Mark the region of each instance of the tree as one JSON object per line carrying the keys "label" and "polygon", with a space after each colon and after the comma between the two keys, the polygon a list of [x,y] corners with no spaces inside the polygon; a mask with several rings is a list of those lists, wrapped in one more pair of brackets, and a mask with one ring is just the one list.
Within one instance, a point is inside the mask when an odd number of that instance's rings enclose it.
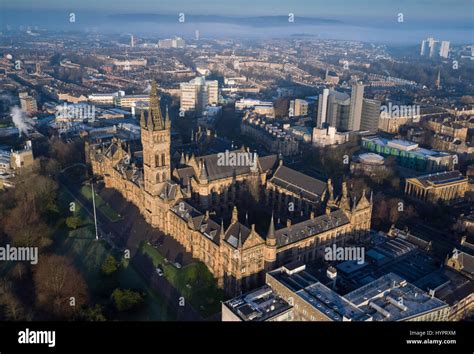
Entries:
{"label": "tree", "polygon": [[88,295],[86,283],[80,274],[66,257],[56,255],[42,256],[34,272],[34,282],[36,293],[36,302],[39,307],[59,318],[66,318],[71,316],[75,310],[87,302]]}
{"label": "tree", "polygon": [[106,275],[110,275],[115,272],[118,268],[118,263],[115,258],[111,255],[109,255],[102,266],[102,273]]}
{"label": "tree", "polygon": [[52,229],[42,220],[36,207],[35,203],[31,203],[26,199],[19,202],[19,204],[9,212],[5,221],[4,222],[4,229],[6,233],[10,238],[14,246],[38,247],[43,248],[49,246],[51,242]]}
{"label": "tree", "polygon": [[4,292],[4,293],[0,295],[0,303],[4,308],[4,315],[7,319],[16,321],[21,320],[25,318],[25,310],[23,304],[13,292],[10,288]]}
{"label": "tree", "polygon": [[143,298],[141,294],[137,292],[127,289],[122,290],[117,288],[114,291],[111,296],[118,311],[126,311],[136,307],[142,303],[143,303]]}
{"label": "tree", "polygon": [[103,310],[101,305],[97,304],[95,306],[86,308],[85,309],[81,309],[78,316],[80,320],[87,321],[94,321],[98,322],[101,321],[106,321],[106,317],[103,314],[102,310]]}
{"label": "tree", "polygon": [[74,230],[81,226],[83,223],[80,217],[76,216],[71,216],[66,218],[66,224],[70,229],[74,229]]}
{"label": "tree", "polygon": [[[20,300],[16,295],[14,291],[14,287],[13,283],[10,279],[3,277],[5,278],[0,278],[0,310],[3,308],[3,317],[10,320],[21,320],[25,319],[25,310],[23,304]],[[2,317],[2,311],[0,311],[0,319]]]}

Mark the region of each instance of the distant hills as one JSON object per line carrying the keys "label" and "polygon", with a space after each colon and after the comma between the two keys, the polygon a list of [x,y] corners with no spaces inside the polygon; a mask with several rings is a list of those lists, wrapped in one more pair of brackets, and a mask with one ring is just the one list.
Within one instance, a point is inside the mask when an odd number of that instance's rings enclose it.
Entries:
{"label": "distant hills", "polygon": [[[211,15],[190,15],[185,14],[185,23],[218,23],[258,27],[275,27],[293,25],[316,25],[339,24],[343,22],[336,20],[319,18],[294,16],[294,23],[289,22],[289,16],[258,16],[254,17]],[[177,23],[179,19],[179,14],[174,15],[164,14],[115,14],[113,15],[109,15],[109,19],[116,21],[139,22],[170,23]]]}

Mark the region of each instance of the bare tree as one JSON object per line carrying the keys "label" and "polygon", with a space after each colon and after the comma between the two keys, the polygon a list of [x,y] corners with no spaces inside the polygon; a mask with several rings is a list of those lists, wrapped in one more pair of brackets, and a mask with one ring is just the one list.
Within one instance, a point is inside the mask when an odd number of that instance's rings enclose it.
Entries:
{"label": "bare tree", "polygon": [[81,275],[66,257],[55,255],[41,257],[37,267],[34,271],[34,281],[36,293],[36,301],[37,305],[55,316],[61,318],[67,318],[74,314],[81,306],[87,302],[88,296],[87,286]]}

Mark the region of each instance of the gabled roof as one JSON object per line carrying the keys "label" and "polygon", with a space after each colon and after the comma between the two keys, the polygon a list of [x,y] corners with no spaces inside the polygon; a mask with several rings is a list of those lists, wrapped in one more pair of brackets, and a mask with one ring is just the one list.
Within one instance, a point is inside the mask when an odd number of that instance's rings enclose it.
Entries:
{"label": "gabled roof", "polygon": [[239,242],[242,246],[243,245],[249,236],[251,232],[251,230],[244,225],[239,222],[238,222],[231,224],[227,230],[224,238],[227,243],[228,243],[233,247],[237,249],[239,246]]}
{"label": "gabled roof", "polygon": [[327,184],[324,182],[287,167],[283,165],[280,165],[273,176],[270,180],[270,182],[301,196],[311,200],[319,200],[327,188]]}

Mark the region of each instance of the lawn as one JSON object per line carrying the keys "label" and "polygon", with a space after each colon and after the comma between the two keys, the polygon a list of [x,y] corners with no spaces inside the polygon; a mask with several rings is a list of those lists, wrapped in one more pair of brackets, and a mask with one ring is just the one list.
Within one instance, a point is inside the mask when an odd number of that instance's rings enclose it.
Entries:
{"label": "lawn", "polygon": [[[112,254],[118,259],[120,259],[120,255],[113,251],[105,241],[96,241],[93,227],[86,226],[79,229],[69,231],[66,237],[61,237],[55,246],[55,253],[64,255],[71,259],[78,270],[83,274],[91,294],[92,300],[99,301],[107,300],[103,298],[104,287],[107,287],[107,280],[101,271],[102,264],[107,257]],[[118,284],[119,288],[128,288],[141,291],[145,294],[145,304],[140,310],[120,316],[124,320],[174,320],[175,316],[166,304],[166,301],[157,294],[147,285],[143,279],[128,262],[123,261],[117,276]]]}
{"label": "lawn", "polygon": [[[121,215],[116,212],[106,201],[104,201],[102,197],[95,192],[95,203],[97,208],[112,222],[118,221],[122,219]],[[83,196],[92,202],[92,191],[90,185],[83,185],[80,191]]]}
{"label": "lawn", "polygon": [[[218,313],[221,309],[221,302],[224,298],[223,291],[217,287],[216,281],[204,263],[200,262],[196,262],[188,265],[180,269],[178,269],[169,263],[165,262],[165,258],[161,255],[157,249],[146,243],[142,243],[140,247],[141,252],[149,256],[153,262],[155,268],[159,265],[163,268],[165,277],[184,297],[190,301],[191,305],[205,317]],[[186,285],[190,284],[190,288]]]}
{"label": "lawn", "polygon": [[[68,257],[82,274],[89,289],[91,298],[94,303],[105,303],[109,298],[114,287],[127,288],[138,290],[145,294],[145,303],[139,310],[119,315],[121,320],[176,320],[176,314],[166,305],[166,300],[150,288],[146,282],[126,260],[122,261],[115,280],[108,278],[101,273],[102,264],[109,255],[113,254],[118,261],[123,256],[115,251],[103,240],[96,241],[93,223],[88,214],[76,202],[76,210],[72,215],[79,216],[85,221],[85,225],[75,230],[70,230],[64,225],[56,232],[54,247],[54,253]],[[62,188],[59,194],[59,203],[64,207],[69,206],[72,197]]]}

